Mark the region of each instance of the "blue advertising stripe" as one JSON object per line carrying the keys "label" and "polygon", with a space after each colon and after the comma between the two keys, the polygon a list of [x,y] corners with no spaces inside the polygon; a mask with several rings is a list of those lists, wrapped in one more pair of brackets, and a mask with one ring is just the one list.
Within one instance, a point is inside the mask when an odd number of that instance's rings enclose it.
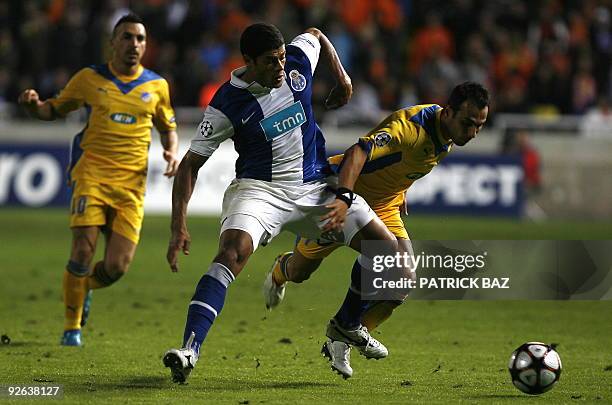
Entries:
{"label": "blue advertising stripe", "polygon": [[61,206],[67,207],[70,199],[67,183],[64,176],[69,162],[69,146],[53,144],[39,144],[35,145],[15,143],[0,143],[0,160],[4,169],[0,173],[0,184],[8,188],[0,191],[1,198],[0,206],[28,206],[32,207]]}
{"label": "blue advertising stripe", "polygon": [[[524,197],[521,159],[515,156],[479,155],[455,154],[447,157],[429,174],[416,182],[407,193],[407,201],[410,213],[445,214],[518,217],[523,214]],[[463,183],[447,181],[443,177],[432,182],[425,188],[426,199],[418,189],[431,180],[431,176],[447,176],[457,179],[459,175]],[[424,201],[417,199],[421,197]]]}

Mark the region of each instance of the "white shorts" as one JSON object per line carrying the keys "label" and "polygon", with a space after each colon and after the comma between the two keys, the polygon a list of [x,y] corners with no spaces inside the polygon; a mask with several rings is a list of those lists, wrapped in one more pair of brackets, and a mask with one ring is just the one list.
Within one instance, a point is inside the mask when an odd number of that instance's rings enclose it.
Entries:
{"label": "white shorts", "polygon": [[356,233],[377,216],[370,208],[363,198],[357,195],[347,213],[344,227],[341,232],[323,233],[321,231],[326,222],[319,219],[330,210],[324,207],[335,199],[335,194],[328,189],[328,185],[333,185],[337,178],[331,177],[325,180],[292,186],[288,186],[252,179],[234,179],[224,194],[221,222],[221,233],[227,229],[237,229],[245,231],[251,235],[254,250],[260,245],[266,245],[284,229],[307,238],[328,240],[348,245]]}

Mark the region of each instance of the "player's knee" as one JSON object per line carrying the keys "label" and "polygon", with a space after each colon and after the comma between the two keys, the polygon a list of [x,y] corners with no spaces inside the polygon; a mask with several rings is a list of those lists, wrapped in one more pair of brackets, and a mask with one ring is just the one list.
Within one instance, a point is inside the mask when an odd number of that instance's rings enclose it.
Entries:
{"label": "player's knee", "polygon": [[222,249],[217,256],[214,261],[226,264],[229,268],[233,268],[236,266],[240,266],[244,265],[250,253],[246,250],[238,249],[234,247],[227,247],[229,248]]}
{"label": "player's knee", "polygon": [[128,271],[131,261],[129,257],[119,256],[121,257],[117,257],[108,259],[104,261],[104,266],[109,275],[110,275],[117,280],[123,276]]}
{"label": "player's knee", "polygon": [[241,243],[240,241],[230,241],[223,244],[220,248],[220,250],[214,261],[222,263],[229,267],[230,269],[243,266],[252,252],[252,247],[245,243]]}
{"label": "player's knee", "polygon": [[92,274],[92,277],[98,281],[99,287],[95,288],[107,287],[113,284],[117,281],[124,275],[128,268],[121,268],[118,266],[116,261],[101,261],[95,264]]}

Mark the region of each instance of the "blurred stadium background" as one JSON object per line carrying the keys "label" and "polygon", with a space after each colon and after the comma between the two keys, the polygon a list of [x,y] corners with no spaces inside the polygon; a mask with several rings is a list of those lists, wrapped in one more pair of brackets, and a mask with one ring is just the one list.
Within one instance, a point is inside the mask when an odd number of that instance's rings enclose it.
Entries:
{"label": "blurred stadium background", "polygon": [[[65,120],[51,123],[32,121],[14,102],[24,88],[37,88],[44,99],[58,93],[72,74],[84,66],[104,61],[113,22],[130,10],[141,15],[148,25],[148,49],[143,63],[169,80],[184,152],[213,92],[242,61],[237,42],[242,29],[253,21],[264,20],[278,25],[288,41],[307,26],[319,26],[333,42],[354,82],[354,98],[340,111],[327,112],[321,107],[331,84],[324,68],[319,67],[313,99],[332,154],[344,150],[389,112],[416,103],[443,103],[452,86],[464,80],[475,80],[486,84],[492,93],[491,117],[478,139],[451,155],[446,163],[415,185],[408,198],[411,212],[451,213],[500,216],[538,221],[561,219],[609,221],[612,217],[612,112],[609,104],[612,92],[612,29],[609,0],[569,1],[463,0],[441,1],[382,0],[342,0],[331,2],[315,0],[226,1],[210,0],[87,1],[83,0],[7,0],[0,3],[0,206],[66,206],[68,199],[63,177],[71,138],[84,126],[84,114],[74,113]],[[206,198],[193,197],[192,212],[219,213],[222,191],[233,175],[233,150],[228,144],[205,169],[199,186],[206,189]],[[168,212],[171,183],[162,177],[161,149],[153,138],[146,208],[148,212]]]}
{"label": "blurred stadium background", "polygon": [[[331,375],[325,363],[316,363],[324,326],[343,296],[353,255],[347,248],[331,256],[306,286],[292,286],[284,305],[271,314],[264,311],[260,290],[264,274],[278,252],[292,248],[293,236],[284,232],[267,249],[258,249],[241,280],[233,286],[223,314],[206,345],[206,359],[188,386],[172,386],[159,356],[180,338],[188,296],[215,251],[222,192],[233,176],[233,146],[224,144],[203,169],[190,208],[189,226],[194,240],[191,256],[181,258],[181,272],[171,276],[163,258],[167,246],[171,183],[164,176],[158,137],[152,140],[144,230],[137,256],[125,281],[95,295],[93,317],[84,332],[86,344],[80,356],[57,345],[62,323],[61,276],[70,243],[67,212],[68,194],[64,179],[72,137],[84,127],[84,112],[53,123],[33,121],[15,104],[20,91],[36,87],[44,99],[57,93],[77,69],[104,61],[113,22],[130,10],[142,15],[148,26],[148,50],[143,64],[168,79],[179,124],[182,156],[214,91],[241,62],[237,41],[244,26],[261,19],[278,25],[287,41],[309,26],[320,27],[333,42],[353,80],[355,93],[349,105],[336,112],[325,112],[322,105],[331,84],[323,66],[317,71],[314,92],[317,118],[326,135],[330,153],[343,151],[390,111],[415,103],[443,103],[452,86],[466,79],[484,82],[492,93],[491,115],[477,140],[451,154],[444,163],[410,189],[408,230],[417,239],[612,239],[612,145],[611,76],[612,30],[609,0],[447,0],[268,0],[254,1],[191,0],[0,0],[0,272],[4,277],[0,287],[1,331],[13,340],[1,346],[0,384],[52,382],[65,385],[66,399],[74,403],[211,401],[233,403],[328,403],[339,398],[349,402],[442,403],[504,403],[519,399],[505,371],[508,354],[524,340],[559,342],[565,370],[559,387],[546,396],[557,403],[579,400],[602,403],[610,400],[610,301],[503,301],[477,302],[411,301],[380,329],[393,354],[388,360],[373,365],[353,355],[358,376],[347,384]],[[577,274],[585,275],[584,266],[576,265]],[[518,264],[515,275],[525,270]]]}

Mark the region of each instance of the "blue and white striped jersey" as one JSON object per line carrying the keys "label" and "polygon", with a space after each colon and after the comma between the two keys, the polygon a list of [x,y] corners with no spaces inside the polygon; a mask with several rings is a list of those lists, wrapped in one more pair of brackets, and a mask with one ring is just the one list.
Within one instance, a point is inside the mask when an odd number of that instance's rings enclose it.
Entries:
{"label": "blue and white striped jersey", "polygon": [[286,48],[285,80],[280,88],[269,89],[256,83],[247,83],[239,79],[247,67],[239,68],[232,72],[231,79],[221,86],[206,109],[196,135],[191,144],[190,151],[209,158],[224,140],[231,137],[239,156],[236,162],[236,177],[297,185],[324,178],[327,165],[323,135],[315,121],[311,103],[313,74],[319,58],[320,44],[317,38],[307,32],[296,37]]}

